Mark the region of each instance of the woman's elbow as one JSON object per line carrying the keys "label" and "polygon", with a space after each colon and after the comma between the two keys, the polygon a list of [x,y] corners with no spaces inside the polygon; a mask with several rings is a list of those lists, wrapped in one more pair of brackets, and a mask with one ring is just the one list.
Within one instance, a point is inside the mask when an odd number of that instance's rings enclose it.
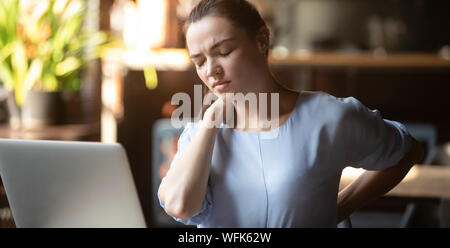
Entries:
{"label": "woman's elbow", "polygon": [[190,208],[189,205],[184,202],[184,201],[175,200],[173,201],[167,201],[166,206],[165,204],[165,209],[168,214],[172,216],[180,219],[187,220],[191,218],[195,215],[197,211],[193,208]]}
{"label": "woman's elbow", "polygon": [[165,209],[168,214],[176,218],[183,219],[185,220],[190,218],[191,217],[187,214],[183,205],[175,203],[169,203],[165,205]]}
{"label": "woman's elbow", "polygon": [[187,200],[183,200],[182,197],[176,195],[172,195],[168,194],[165,187],[164,182],[162,182],[158,191],[158,196],[161,202],[163,203],[165,211],[170,215],[177,218],[186,220],[192,218],[196,212],[194,208],[190,207]]}

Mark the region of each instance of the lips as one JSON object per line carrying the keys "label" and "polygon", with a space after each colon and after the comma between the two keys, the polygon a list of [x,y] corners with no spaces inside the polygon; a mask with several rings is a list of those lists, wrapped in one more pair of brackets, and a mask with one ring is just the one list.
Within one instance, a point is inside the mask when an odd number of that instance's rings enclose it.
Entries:
{"label": "lips", "polygon": [[230,83],[230,81],[221,81],[219,82],[214,82],[212,85],[213,89],[214,88],[217,86],[218,86]]}

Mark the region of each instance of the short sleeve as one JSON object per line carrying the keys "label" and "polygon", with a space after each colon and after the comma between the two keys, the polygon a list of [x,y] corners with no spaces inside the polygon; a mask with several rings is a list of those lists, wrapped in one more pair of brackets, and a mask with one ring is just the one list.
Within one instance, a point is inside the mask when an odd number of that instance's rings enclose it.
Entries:
{"label": "short sleeve", "polygon": [[[208,183],[205,199],[203,203],[202,210],[196,215],[191,218],[186,220],[178,218],[171,216],[173,218],[177,221],[182,223],[186,225],[198,225],[204,222],[204,221],[210,214],[212,202],[212,197],[209,182]],[[191,123],[187,123],[178,141],[177,146],[177,151],[170,165],[171,167],[175,163],[191,141],[197,129],[198,125],[195,123],[189,122]],[[159,188],[158,191],[158,197],[160,205],[165,211],[165,206],[159,197]],[[165,212],[169,215],[167,211]]]}
{"label": "short sleeve", "polygon": [[398,163],[405,155],[409,150],[412,142],[412,138],[403,124],[394,121],[383,119],[378,110],[371,110],[365,106],[359,101],[352,97],[340,99],[344,105],[345,109],[341,123],[344,127],[344,139],[346,143],[346,160],[350,166],[363,168],[367,170],[379,170],[390,167]]}

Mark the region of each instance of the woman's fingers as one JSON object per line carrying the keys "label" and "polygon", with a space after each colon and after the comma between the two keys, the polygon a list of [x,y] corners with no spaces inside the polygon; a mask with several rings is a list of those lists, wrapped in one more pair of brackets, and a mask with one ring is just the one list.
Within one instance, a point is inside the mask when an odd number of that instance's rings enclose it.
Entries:
{"label": "woman's fingers", "polygon": [[213,125],[218,128],[219,127],[220,127],[222,123],[224,123],[228,125],[232,124],[234,119],[234,107],[233,103],[225,100],[221,98],[218,98],[217,100],[213,102],[209,108],[205,111],[205,114],[203,120],[209,122],[210,126]]}

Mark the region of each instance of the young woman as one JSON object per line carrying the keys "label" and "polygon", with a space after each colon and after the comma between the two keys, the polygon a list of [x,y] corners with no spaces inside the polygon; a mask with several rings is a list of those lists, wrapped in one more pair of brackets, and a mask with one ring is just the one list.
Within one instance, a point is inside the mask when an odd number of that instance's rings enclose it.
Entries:
{"label": "young woman", "polygon": [[[383,119],[377,110],[370,110],[353,97],[338,98],[322,92],[294,92],[280,85],[271,73],[268,66],[269,31],[255,7],[245,0],[202,0],[191,12],[185,28],[188,50],[201,80],[218,98],[205,112],[201,121],[187,124],[178,142],[178,151],[167,174],[162,180],[158,193],[161,205],[169,215],[186,224],[201,227],[334,227],[366,202],[383,195],[399,183],[414,164],[423,161],[423,149],[407,132],[404,126],[400,123]],[[241,93],[246,94],[279,93],[278,127],[263,128],[251,124],[259,121],[259,111],[251,113],[248,105],[232,101],[238,125],[230,128],[218,127],[210,122],[224,117],[227,93]],[[349,186],[338,193],[341,172],[345,166],[361,167],[368,170]],[[264,139],[265,135],[277,132],[276,138]],[[270,110],[273,102],[268,100]]]}

